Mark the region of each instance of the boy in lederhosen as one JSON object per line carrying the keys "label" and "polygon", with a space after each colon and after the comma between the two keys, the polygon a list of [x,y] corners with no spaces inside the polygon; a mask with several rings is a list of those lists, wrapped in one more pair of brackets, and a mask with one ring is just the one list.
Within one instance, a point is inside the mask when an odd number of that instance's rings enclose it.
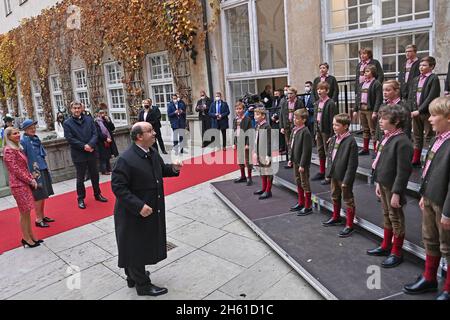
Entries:
{"label": "boy in lederhosen", "polygon": [[326,175],[331,181],[331,186],[333,205],[333,215],[328,221],[321,223],[327,227],[329,226],[342,225],[342,220],[340,216],[341,206],[341,197],[343,197],[346,207],[346,213],[347,219],[345,228],[339,233],[339,237],[347,237],[351,235],[354,230],[353,225],[355,214],[355,201],[353,193],[353,185],[355,178],[358,165],[358,147],[355,139],[349,131],[351,120],[349,114],[339,114],[334,117],[333,124],[333,129],[335,134],[330,140],[328,152],[328,162]]}
{"label": "boy in lederhosen", "polygon": [[369,147],[370,139],[373,139],[374,150],[376,150],[376,141],[375,136],[377,115],[379,108],[383,102],[383,91],[382,84],[376,79],[377,73],[377,68],[373,65],[368,65],[365,69],[365,81],[359,85],[360,87],[357,93],[354,116],[359,112],[360,120],[363,131],[363,148],[359,153],[359,155],[369,155]]}
{"label": "boy in lederhosen", "polygon": [[298,202],[289,210],[297,212],[297,215],[302,216],[313,213],[312,206],[311,191],[309,179],[309,172],[312,154],[312,138],[309,130],[306,125],[309,115],[307,109],[301,109],[294,112],[294,122],[295,126],[292,133],[291,140],[291,154],[290,161],[293,168],[297,187],[298,197]]}
{"label": "boy in lederhosen", "polygon": [[[233,181],[236,183],[242,183],[246,182],[248,187],[253,184],[252,179],[252,165],[250,162],[249,151],[250,153],[250,138],[246,134],[248,130],[252,129],[252,123],[251,118],[245,115],[245,105],[241,102],[237,102],[235,106],[235,110],[236,116],[233,122],[233,128],[235,136],[234,139],[234,144],[237,150],[237,157],[238,163],[240,168],[241,176]],[[245,176],[245,167],[247,167],[248,177]]]}
{"label": "boy in lederhosen", "polygon": [[434,57],[426,57],[421,59],[419,68],[421,75],[413,79],[413,80],[408,97],[408,102],[411,112],[414,141],[414,152],[412,162],[414,167],[421,167],[421,155],[424,144],[428,142],[434,136],[428,119],[430,115],[429,110],[429,106],[432,101],[440,96],[440,84],[438,76],[432,72],[436,65],[436,61]]}
{"label": "boy in lederhosen", "polygon": [[267,118],[268,116],[266,109],[263,107],[257,107],[255,111],[256,131],[254,155],[257,159],[253,161],[260,167],[260,174],[262,181],[262,186],[261,190],[255,191],[254,194],[259,195],[259,199],[262,200],[272,197],[272,191],[271,193],[273,179],[271,141],[271,128]]}
{"label": "boy in lederhosen", "polygon": [[383,106],[380,110],[380,127],[384,132],[384,137],[381,143],[375,160],[372,166],[374,178],[376,185],[376,194],[381,200],[384,219],[384,237],[381,246],[367,251],[367,255],[380,256],[389,256],[380,264],[386,268],[392,268],[398,266],[403,260],[402,249],[405,236],[405,219],[403,207],[406,203],[406,192],[409,178],[412,171],[411,159],[413,152],[413,148],[411,143],[404,131],[405,126],[408,119],[407,112],[404,108],[399,105],[392,106]]}
{"label": "boy in lederhosen", "polygon": [[323,180],[321,184],[329,184],[329,180],[325,179],[326,151],[328,148],[328,141],[333,133],[333,118],[338,113],[338,109],[334,101],[328,97],[328,93],[330,88],[328,82],[320,82],[317,86],[317,91],[319,96],[319,100],[315,101],[314,108],[315,129],[316,137],[316,143],[320,164],[319,172],[310,180],[316,181],[317,180]]}
{"label": "boy in lederhosen", "polygon": [[[422,197],[419,204],[422,210],[423,215],[422,226],[422,235],[426,253],[425,272],[413,283],[404,286],[404,292],[410,294],[420,294],[429,291],[433,291],[437,289],[437,273],[439,266],[441,256],[445,258],[447,262],[447,266],[450,266],[450,169],[449,161],[450,157],[450,97],[435,99],[431,104],[429,109],[431,115],[429,120],[436,135],[430,146],[422,175],[423,180],[420,190]],[[450,270],[447,269],[447,274],[443,290],[437,298],[437,300],[450,300]]]}

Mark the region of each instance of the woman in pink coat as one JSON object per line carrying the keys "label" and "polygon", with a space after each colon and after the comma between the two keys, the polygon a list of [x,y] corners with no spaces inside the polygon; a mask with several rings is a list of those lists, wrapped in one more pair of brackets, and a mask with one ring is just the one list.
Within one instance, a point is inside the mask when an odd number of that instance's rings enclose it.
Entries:
{"label": "woman in pink coat", "polygon": [[36,239],[33,235],[31,224],[30,212],[34,207],[34,200],[32,190],[37,188],[37,182],[29,172],[28,170],[27,159],[20,144],[20,133],[18,129],[10,127],[5,130],[5,146],[3,150],[3,159],[7,169],[9,172],[9,185],[12,193],[17,203],[20,214],[20,221],[23,239],[21,240],[23,247],[27,246],[31,248],[39,246],[42,240],[34,240]]}

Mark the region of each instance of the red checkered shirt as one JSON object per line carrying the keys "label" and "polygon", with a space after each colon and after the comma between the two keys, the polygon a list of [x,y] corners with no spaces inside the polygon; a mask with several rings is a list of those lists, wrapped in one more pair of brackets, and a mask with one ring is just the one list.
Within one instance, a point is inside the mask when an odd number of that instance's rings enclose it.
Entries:
{"label": "red checkered shirt", "polygon": [[428,155],[424,169],[422,175],[423,178],[425,178],[433,159],[435,155],[441,146],[449,139],[450,139],[450,131],[447,131],[443,133],[439,135],[438,135],[433,145],[431,150]]}

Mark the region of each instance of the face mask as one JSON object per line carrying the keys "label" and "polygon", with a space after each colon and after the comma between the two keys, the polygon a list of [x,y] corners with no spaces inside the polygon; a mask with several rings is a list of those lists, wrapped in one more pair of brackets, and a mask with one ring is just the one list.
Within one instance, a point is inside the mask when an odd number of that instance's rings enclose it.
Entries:
{"label": "face mask", "polygon": [[201,99],[205,99],[205,96],[203,95],[202,94]]}
{"label": "face mask", "polygon": [[305,87],[305,92],[308,93],[312,90],[311,89],[310,87]]}
{"label": "face mask", "polygon": [[220,101],[222,99],[220,97],[216,97],[215,99],[216,101]]}
{"label": "face mask", "polygon": [[287,96],[288,95],[288,91],[284,91],[284,95]]}
{"label": "face mask", "polygon": [[176,103],[178,102],[178,99],[174,99],[173,102]]}
{"label": "face mask", "polygon": [[150,106],[148,105],[144,105],[144,108],[148,109]]}

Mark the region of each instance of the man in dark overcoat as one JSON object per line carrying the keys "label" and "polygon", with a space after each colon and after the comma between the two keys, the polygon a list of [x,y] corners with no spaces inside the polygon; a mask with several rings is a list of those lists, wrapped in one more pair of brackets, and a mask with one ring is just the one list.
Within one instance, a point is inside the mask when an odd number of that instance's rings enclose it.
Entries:
{"label": "man in dark overcoat", "polygon": [[167,293],[167,289],[159,287],[151,283],[149,273],[145,271],[145,265],[153,265],[167,258],[166,247],[166,231],[163,177],[169,177],[178,176],[182,164],[165,164],[156,150],[151,147],[155,142],[156,134],[151,124],[147,122],[138,122],[131,129],[132,144],[118,159],[112,173],[112,190],[116,197],[114,213],[115,229],[118,248],[118,266],[125,269],[129,288],[136,286],[137,294],[155,296]]}

